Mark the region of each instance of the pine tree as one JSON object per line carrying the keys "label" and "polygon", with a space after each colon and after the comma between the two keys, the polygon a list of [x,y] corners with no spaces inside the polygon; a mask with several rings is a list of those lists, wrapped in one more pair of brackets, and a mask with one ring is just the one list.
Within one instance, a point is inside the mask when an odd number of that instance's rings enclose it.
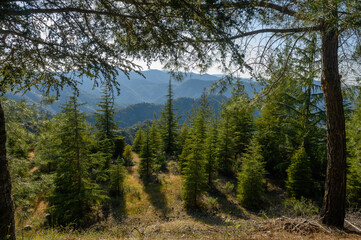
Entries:
{"label": "pine tree", "polygon": [[173,156],[177,150],[177,143],[176,141],[178,133],[178,126],[179,118],[176,116],[175,111],[173,104],[173,94],[172,90],[171,79],[169,81],[169,85],[168,90],[167,99],[166,103],[162,109],[161,114],[160,122],[161,126],[161,135],[163,146],[164,152],[165,152],[167,156]]}
{"label": "pine tree", "polygon": [[201,140],[197,137],[196,133],[192,139],[192,146],[188,155],[186,158],[187,163],[184,169],[184,180],[182,188],[182,195],[186,208],[195,208],[199,207],[199,202],[201,196],[205,190],[207,182],[207,177],[205,169],[205,161],[204,150],[201,144],[197,143]]}
{"label": "pine tree", "polygon": [[232,91],[232,97],[223,104],[223,108],[221,112],[221,117],[223,118],[220,123],[220,127],[221,131],[220,136],[220,144],[219,148],[220,154],[220,172],[227,176],[232,177],[237,176],[239,160],[249,143],[252,137],[254,127],[253,126],[253,119],[254,107],[250,104],[250,100],[247,94],[244,90],[244,86],[238,83]]}
{"label": "pine tree", "polygon": [[237,161],[244,152],[252,138],[254,128],[253,125],[253,121],[254,107],[250,104],[250,100],[248,96],[247,92],[245,92],[244,87],[239,81],[232,91],[232,97],[225,103],[224,110],[228,112],[230,119],[229,119],[231,127],[231,134],[233,141],[233,145],[234,159]]}
{"label": "pine tree", "polygon": [[157,126],[158,124],[156,120],[153,120],[151,124],[150,131],[149,129],[150,140],[152,144],[152,148],[153,152],[152,154],[155,156],[159,156],[161,152],[161,137],[159,129]]}
{"label": "pine tree", "polygon": [[119,197],[120,196],[124,193],[124,181],[126,173],[125,170],[124,165],[124,161],[121,159],[119,157],[111,167],[110,170],[110,187],[109,191],[111,196]]}
{"label": "pine tree", "polygon": [[136,153],[140,153],[141,151],[141,146],[143,145],[144,137],[144,132],[141,127],[140,127],[137,132],[135,138],[133,142],[133,149]]}
{"label": "pine tree", "polygon": [[122,157],[121,155],[124,149],[124,139],[117,137],[118,123],[114,119],[114,115],[116,111],[114,107],[114,100],[111,96],[107,88],[103,88],[101,93],[102,95],[99,104],[97,104],[98,108],[95,113],[96,117],[95,127],[96,129],[96,134],[98,142],[99,150],[104,153],[107,160],[104,168],[109,169],[112,161],[118,157]]}
{"label": "pine tree", "polygon": [[130,145],[126,145],[124,151],[123,155],[124,159],[124,165],[126,166],[130,166],[134,165],[133,160],[133,158],[132,149]]}
{"label": "pine tree", "polygon": [[201,98],[200,105],[195,111],[195,116],[193,116],[193,126],[189,137],[186,142],[187,146],[183,150],[182,156],[184,160],[183,166],[184,180],[182,191],[182,194],[186,208],[195,208],[199,207],[200,202],[200,198],[204,191],[207,185],[206,163],[205,154],[205,144],[210,111],[208,103],[207,95],[203,93]]}
{"label": "pine tree", "polygon": [[141,177],[145,180],[150,180],[150,178],[153,172],[154,156],[154,151],[153,146],[151,141],[150,130],[149,121],[146,125],[146,128],[144,132],[144,137],[143,142],[141,146],[140,157],[140,161],[138,170]]}
{"label": "pine tree", "polygon": [[166,159],[167,155],[162,150],[162,143],[160,131],[158,125],[159,127],[159,123],[154,117],[150,130],[150,141],[152,144],[152,148],[154,159],[154,170],[155,172],[164,171],[166,170]]}
{"label": "pine tree", "polygon": [[263,182],[265,175],[265,170],[263,160],[261,153],[261,149],[258,143],[254,140],[252,140],[247,149],[245,153],[243,153],[241,159],[242,161],[241,170],[238,176],[238,194],[237,196],[241,205],[247,208],[255,210],[259,208],[262,204],[262,200],[265,190],[265,185]]}
{"label": "pine tree", "polygon": [[62,121],[59,127],[59,137],[61,141],[61,156],[57,165],[54,191],[49,200],[51,213],[54,220],[54,224],[65,226],[71,223],[81,226],[86,226],[90,224],[95,220],[92,212],[94,207],[99,205],[106,197],[104,193],[95,182],[90,179],[89,172],[90,169],[89,162],[90,155],[87,148],[87,137],[89,133],[85,119],[85,115],[80,112],[78,103],[76,97],[71,97],[64,107],[61,116]]}
{"label": "pine tree", "polygon": [[106,87],[102,89],[101,93],[101,97],[100,102],[96,105],[99,107],[96,111],[95,116],[96,114],[96,119],[95,126],[97,130],[96,134],[98,139],[101,140],[109,139],[111,140],[115,138],[117,131],[119,122],[114,121],[114,114],[116,113],[116,109],[114,107],[114,100],[111,96],[107,88]]}
{"label": "pine tree", "polygon": [[234,140],[232,137],[232,127],[230,121],[230,113],[226,112],[227,111],[222,111],[221,114],[222,119],[220,120],[219,129],[220,127],[219,142],[218,154],[219,156],[219,170],[223,175],[228,176],[233,176],[235,167],[234,158]]}
{"label": "pine tree", "polygon": [[212,183],[214,179],[218,169],[218,157],[219,159],[218,152],[218,122],[215,120],[213,120],[212,124],[209,130],[207,136],[208,134],[205,144],[205,152],[206,166],[205,166],[208,180],[208,184],[210,188]]}
{"label": "pine tree", "polygon": [[187,113],[187,117],[182,126],[179,133],[178,139],[179,147],[178,164],[179,169],[182,174],[184,169],[184,168],[186,164],[186,156],[188,156],[189,152],[189,148],[191,140],[190,137],[190,133],[191,131],[189,115]]}
{"label": "pine tree", "polygon": [[312,184],[312,174],[310,166],[310,160],[307,154],[303,145],[301,145],[298,150],[294,154],[291,160],[291,164],[287,170],[288,177],[286,183],[286,187],[289,194],[294,197],[298,199],[302,197],[310,197],[311,191],[313,187]]}
{"label": "pine tree", "polygon": [[348,148],[350,155],[348,159],[347,186],[346,193],[347,199],[350,205],[360,207],[361,205],[361,138],[360,134],[361,128],[361,99],[359,94],[357,101],[354,111],[351,117],[347,123],[347,135],[349,139],[348,144]]}

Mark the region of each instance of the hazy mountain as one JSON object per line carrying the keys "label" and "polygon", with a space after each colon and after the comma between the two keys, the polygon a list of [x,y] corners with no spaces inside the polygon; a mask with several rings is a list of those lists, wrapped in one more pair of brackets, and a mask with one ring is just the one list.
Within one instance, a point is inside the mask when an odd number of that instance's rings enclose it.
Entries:
{"label": "hazy mountain", "polygon": [[[121,72],[117,77],[120,89],[120,95],[115,97],[115,107],[120,110],[116,116],[117,120],[122,121],[121,126],[129,126],[146,119],[153,119],[153,111],[159,116],[161,106],[165,103],[169,80],[171,76],[169,72],[157,70],[149,70],[141,72],[144,77],[136,73],[132,72],[129,79]],[[178,115],[184,115],[192,108],[193,100],[199,98],[205,89],[209,90],[209,87],[222,77],[206,74],[202,75],[194,73],[182,74],[184,80],[180,81],[172,80],[175,108],[178,108]],[[78,85],[79,89],[78,101],[85,104],[79,108],[90,116],[89,120],[92,120],[93,113],[97,108],[97,104],[101,96],[101,88],[94,88],[94,83],[87,78],[77,79],[83,83]],[[54,114],[61,111],[61,107],[74,92],[70,87],[65,87],[60,93],[59,99],[50,105],[44,106],[41,102],[42,96],[41,92],[35,89],[27,92],[23,95],[19,94],[6,94],[7,97],[19,100],[24,99],[31,103],[35,103]],[[217,91],[210,97],[210,101],[216,110],[219,108],[219,103],[227,97],[231,96],[231,90],[227,89],[222,96],[216,95]],[[260,90],[260,85],[254,85],[252,81],[243,78],[244,87],[251,97],[254,92]],[[55,92],[51,94],[55,95]]]}
{"label": "hazy mountain", "polygon": [[[167,93],[169,79],[172,77],[169,72],[157,70],[149,70],[141,72],[144,76],[144,77],[134,72],[130,73],[130,80],[122,73],[117,76],[117,80],[119,83],[120,91],[120,95],[115,97],[115,102],[117,107],[124,107],[131,104],[141,103],[145,102],[150,103],[163,104]],[[194,73],[183,74],[183,82],[172,80],[173,89],[175,98],[185,97],[194,98],[200,97],[205,88],[207,88],[221,77],[207,74],[202,75]],[[93,88],[94,83],[85,77],[77,80],[83,83],[78,85],[79,89],[79,101],[81,102],[88,103],[81,109],[87,112],[92,112],[96,107],[95,105],[100,97],[101,88]],[[60,92],[60,97],[57,102],[47,107],[48,110],[54,113],[60,111],[60,105],[64,103],[68,97],[72,95],[73,91],[69,87],[64,87],[64,90]],[[34,88],[34,90],[28,92],[23,95],[19,94],[14,95],[10,94],[7,94],[8,97],[18,99],[25,99],[30,102],[40,103],[41,99],[41,93]],[[250,80],[244,80],[246,90],[251,96],[253,92]],[[223,94],[228,97],[231,95],[229,90]]]}
{"label": "hazy mountain", "polygon": [[[117,121],[121,121],[120,126],[123,127],[131,126],[139,122],[142,122],[148,119],[153,119],[155,113],[158,119],[161,115],[160,111],[164,105],[160,104],[146,103],[137,103],[139,104],[130,105],[120,110],[115,114],[115,118]],[[176,114],[181,117],[181,123],[185,120],[187,113],[191,113],[191,110],[194,104],[199,104],[199,98],[195,99],[187,98],[179,98],[174,100],[174,106]],[[227,98],[223,96],[211,96],[208,98],[210,106],[214,109],[216,113],[220,110],[220,103]]]}

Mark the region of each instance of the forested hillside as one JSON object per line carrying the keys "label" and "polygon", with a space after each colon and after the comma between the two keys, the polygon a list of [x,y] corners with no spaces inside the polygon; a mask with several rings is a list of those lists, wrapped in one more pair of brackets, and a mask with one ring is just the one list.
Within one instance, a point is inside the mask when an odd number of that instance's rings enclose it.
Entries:
{"label": "forested hillside", "polygon": [[[186,98],[175,100],[172,85],[168,86],[165,105],[152,105],[155,109],[147,114],[141,107],[138,114],[148,120],[124,131],[116,120],[119,113],[129,117],[128,121],[132,121],[132,114],[116,108],[109,92],[105,88],[97,102],[96,113],[92,122],[88,122],[76,95],[68,98],[59,114],[50,116],[38,111],[36,107],[27,102],[3,99],[7,113],[8,148],[10,159],[10,169],[13,176],[13,187],[18,229],[28,237],[41,238],[52,235],[60,239],[67,235],[90,234],[97,238],[99,229],[110,238],[118,236],[128,238],[144,234],[152,238],[159,234],[152,228],[158,228],[162,231],[172,231],[172,236],[183,237],[208,236],[207,223],[215,224],[215,235],[221,238],[225,223],[227,230],[232,229],[232,236],[242,237],[251,233],[257,235],[251,222],[241,219],[257,219],[261,216],[281,218],[299,216],[307,219],[318,213],[322,197],[326,165],[324,110],[317,91],[308,89],[320,87],[311,82],[298,87],[296,81],[290,81],[259,104],[255,104],[240,82],[233,88],[231,97],[218,99],[204,92],[199,100],[191,101]],[[353,147],[348,178],[348,208],[353,209],[360,204],[358,197],[361,178],[357,155],[357,147]],[[358,102],[350,111],[349,126],[351,146],[356,146],[358,139],[353,126],[358,126]],[[323,228],[318,228],[310,219],[297,232],[309,231],[320,234],[328,234]],[[285,222],[280,221],[274,226],[254,220],[270,231],[274,231],[274,227],[281,226],[285,229],[283,235],[296,230],[284,227],[292,220],[287,218]],[[176,109],[187,104],[191,110],[182,115]],[[196,230],[188,231],[194,220],[203,222]],[[88,229],[86,233],[68,232],[70,225],[72,229]],[[130,146],[126,143],[125,138],[134,139]],[[120,233],[111,232],[114,227],[122,229]],[[143,223],[152,227],[144,229]],[[353,212],[349,219],[357,216]],[[135,234],[131,228],[137,229]]]}
{"label": "forested hillside", "polygon": [[[35,0],[2,0],[0,6],[0,240],[33,239],[361,239],[361,174],[360,141],[361,123],[360,65],[361,55],[361,5],[359,0],[181,0]],[[145,70],[153,67],[166,70]]]}

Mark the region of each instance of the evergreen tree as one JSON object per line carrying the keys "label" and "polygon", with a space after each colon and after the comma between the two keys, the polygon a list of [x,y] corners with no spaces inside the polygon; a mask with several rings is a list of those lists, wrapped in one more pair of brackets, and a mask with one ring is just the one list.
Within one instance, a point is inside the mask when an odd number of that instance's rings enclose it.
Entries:
{"label": "evergreen tree", "polygon": [[145,131],[144,132],[144,137],[143,142],[141,146],[140,157],[140,161],[138,170],[141,177],[145,180],[150,180],[150,178],[153,172],[154,156],[154,152],[153,145],[151,141],[150,130],[149,122],[147,122]]}
{"label": "evergreen tree", "polygon": [[203,93],[201,98],[200,105],[195,111],[195,115],[193,118],[193,126],[189,137],[186,142],[187,146],[183,150],[182,156],[184,160],[183,166],[184,180],[182,191],[182,195],[187,208],[194,208],[199,207],[200,198],[205,189],[207,185],[206,162],[205,155],[205,145],[207,129],[209,123],[209,119],[210,111],[208,103],[207,95]]}
{"label": "evergreen tree", "polygon": [[252,140],[247,149],[245,153],[243,153],[241,159],[242,161],[241,170],[238,176],[238,194],[237,196],[241,205],[247,208],[255,210],[259,208],[262,204],[262,200],[265,190],[265,185],[263,182],[265,175],[265,170],[263,160],[261,153],[261,148],[258,143],[254,140]]}
{"label": "evergreen tree", "polygon": [[181,173],[183,173],[184,168],[186,164],[186,157],[189,153],[189,149],[190,143],[192,141],[190,138],[190,134],[191,130],[190,123],[189,115],[187,113],[187,117],[182,126],[179,133],[178,139],[179,151],[180,151],[178,157],[178,166]]}
{"label": "evergreen tree", "polygon": [[133,160],[133,158],[132,149],[130,145],[126,145],[124,151],[123,155],[124,159],[124,165],[126,166],[130,166],[134,165]]}
{"label": "evergreen tree", "polygon": [[213,120],[212,124],[209,130],[207,136],[208,134],[205,144],[205,151],[206,167],[205,165],[208,182],[209,187],[211,187],[212,182],[214,179],[218,169],[218,157],[219,159],[218,152],[218,124],[216,120]]}
{"label": "evergreen tree", "polygon": [[50,210],[55,224],[64,226],[71,223],[81,226],[87,226],[95,220],[92,212],[95,206],[98,206],[106,197],[103,192],[95,182],[90,179],[89,172],[90,168],[89,163],[90,154],[87,148],[87,138],[90,133],[85,120],[85,115],[80,112],[78,103],[76,97],[71,97],[64,107],[61,116],[61,123],[58,127],[59,131],[59,137],[61,141],[60,157],[57,166],[55,182],[55,188],[49,200],[50,204]]}
{"label": "evergreen tree", "polygon": [[222,111],[221,114],[222,120],[221,118],[220,122],[219,145],[218,151],[219,159],[219,171],[223,174],[227,176],[233,176],[234,170],[234,157],[233,159],[234,153],[234,142],[232,136],[232,127],[230,121],[230,113],[226,112],[227,111]]}
{"label": "evergreen tree", "polygon": [[186,208],[195,208],[199,207],[199,203],[201,195],[205,190],[207,183],[207,177],[205,169],[205,161],[204,150],[201,144],[197,143],[202,140],[198,138],[195,133],[192,138],[192,146],[189,150],[189,154],[187,155],[186,160],[187,164],[184,168],[184,180],[182,188],[182,195]]}
{"label": "evergreen tree", "polygon": [[239,162],[241,156],[244,152],[250,141],[253,133],[253,119],[254,107],[250,104],[250,100],[244,90],[244,86],[238,82],[236,87],[232,91],[232,97],[223,104],[223,108],[221,112],[222,119],[221,123],[220,146],[219,150],[221,158],[220,161],[221,167],[221,171],[224,175],[232,177],[237,175]]}
{"label": "evergreen tree", "polygon": [[120,196],[124,193],[124,181],[126,173],[123,160],[118,158],[112,166],[111,165],[110,172],[110,187],[109,191],[111,196],[119,197]]}
{"label": "evergreen tree", "polygon": [[171,78],[169,81],[168,94],[165,96],[167,96],[167,100],[163,108],[162,108],[160,121],[161,127],[161,135],[163,146],[164,152],[165,152],[167,156],[173,156],[177,150],[177,146],[176,141],[178,133],[178,123],[179,119],[176,115],[175,110],[173,104],[173,94],[171,82]]}
{"label": "evergreen tree", "polygon": [[313,188],[312,183],[312,174],[310,166],[310,160],[303,145],[301,146],[295,153],[291,160],[291,164],[287,170],[288,177],[286,183],[286,187],[289,194],[294,197],[298,199],[302,197],[310,197],[311,192]]}
{"label": "evergreen tree", "polygon": [[162,145],[161,134],[158,126],[159,126],[158,122],[155,117],[150,128],[150,140],[152,144],[153,153],[154,159],[154,170],[157,172],[166,170],[166,154],[162,149]]}
{"label": "evergreen tree", "polygon": [[251,140],[253,133],[253,121],[254,107],[250,104],[250,100],[248,96],[247,92],[245,92],[244,87],[239,81],[236,86],[232,91],[232,95],[231,99],[227,100],[224,107],[230,116],[230,121],[232,137],[234,145],[234,158],[235,160],[239,159],[244,152],[248,145]]}
{"label": "evergreen tree", "polygon": [[[267,170],[271,175],[278,176],[282,179],[287,179],[286,170],[295,152],[296,152],[302,144],[310,160],[313,180],[317,182],[318,188],[313,190],[317,195],[321,195],[325,166],[324,167],[326,149],[325,142],[325,129],[321,127],[324,123],[325,117],[325,112],[321,103],[322,99],[321,88],[314,81],[319,73],[318,68],[318,59],[319,54],[316,48],[316,38],[312,34],[311,37],[304,40],[308,47],[299,52],[297,58],[288,58],[286,54],[289,50],[279,51],[275,57],[275,61],[271,62],[269,68],[274,70],[270,72],[271,77],[268,81],[269,86],[272,86],[274,81],[278,80],[282,81],[282,86],[280,86],[269,94],[261,109],[261,118],[257,119],[257,124],[259,131],[258,140],[263,147],[263,155],[266,162],[266,166]],[[286,70],[281,79],[278,77],[284,69],[284,62],[288,62]],[[267,86],[264,91],[270,91]],[[293,45],[290,41],[289,45]]]}
{"label": "evergreen tree", "polygon": [[151,153],[155,156],[159,156],[161,152],[161,137],[159,129],[157,126],[158,125],[156,120],[154,119],[151,124],[150,131],[149,129],[150,140],[152,144],[152,149],[153,153]]}
{"label": "evergreen tree", "polygon": [[361,138],[360,134],[361,128],[361,99],[358,95],[357,103],[352,116],[347,123],[347,135],[349,139],[348,143],[348,148],[350,155],[348,159],[347,185],[347,190],[346,192],[348,201],[351,206],[355,206],[360,207],[361,205]]}
{"label": "evergreen tree", "polygon": [[108,139],[113,140],[115,137],[117,133],[118,128],[118,124],[119,122],[114,121],[114,114],[116,113],[116,109],[114,107],[114,100],[110,94],[108,89],[106,87],[102,89],[101,93],[101,97],[100,102],[96,105],[99,107],[96,111],[95,116],[96,114],[96,119],[95,126],[97,130],[96,134],[98,139],[101,141],[102,140]]}
{"label": "evergreen tree", "polygon": [[140,153],[141,151],[141,146],[143,145],[144,137],[144,132],[141,127],[140,127],[137,132],[135,138],[133,142],[133,149],[136,153]]}
{"label": "evergreen tree", "polygon": [[52,172],[56,170],[59,159],[61,156],[61,140],[59,137],[59,131],[58,127],[61,123],[62,119],[58,116],[54,116],[51,120],[46,120],[42,121],[40,128],[40,132],[38,137],[38,141],[35,150],[35,155],[34,160],[39,167],[40,165],[40,170],[44,172]]}
{"label": "evergreen tree", "polygon": [[96,117],[95,127],[96,129],[96,134],[98,142],[99,150],[105,154],[106,160],[105,168],[109,170],[111,162],[117,158],[122,156],[124,149],[124,138],[117,136],[118,124],[114,119],[114,115],[116,111],[114,107],[114,100],[108,91],[107,87],[102,89],[102,95],[99,104],[97,104],[98,108],[95,113]]}

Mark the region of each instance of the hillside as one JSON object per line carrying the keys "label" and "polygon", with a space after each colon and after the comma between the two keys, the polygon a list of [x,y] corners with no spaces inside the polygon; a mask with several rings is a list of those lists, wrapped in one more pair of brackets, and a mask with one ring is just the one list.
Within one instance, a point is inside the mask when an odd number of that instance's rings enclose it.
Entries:
{"label": "hillside", "polygon": [[[25,215],[19,211],[17,217],[18,229],[28,229],[21,232],[22,238],[39,240],[46,239],[99,239],[218,239],[333,239],[360,239],[360,235],[355,232],[347,232],[326,228],[320,224],[313,214],[311,205],[301,202],[299,206],[294,206],[292,202],[287,205],[282,205],[285,194],[279,187],[269,182],[267,188],[267,208],[260,212],[250,212],[243,208],[237,203],[235,190],[237,186],[227,183],[228,179],[219,179],[214,184],[215,189],[204,196],[202,210],[186,211],[183,207],[181,192],[182,178],[174,162],[168,162],[168,172],[158,174],[156,181],[144,183],[140,178],[138,172],[139,158],[137,154],[133,153],[135,166],[126,167],[125,193],[122,198],[114,199],[110,202],[102,221],[88,229],[74,230],[71,226],[64,228],[44,227],[42,223],[46,217],[45,209],[48,203],[40,198],[35,198],[35,208],[28,211]],[[355,223],[360,224],[355,215],[348,215],[348,219]],[[34,175],[38,169],[35,165],[29,172]],[[348,225],[349,229],[354,230],[352,226]]]}

